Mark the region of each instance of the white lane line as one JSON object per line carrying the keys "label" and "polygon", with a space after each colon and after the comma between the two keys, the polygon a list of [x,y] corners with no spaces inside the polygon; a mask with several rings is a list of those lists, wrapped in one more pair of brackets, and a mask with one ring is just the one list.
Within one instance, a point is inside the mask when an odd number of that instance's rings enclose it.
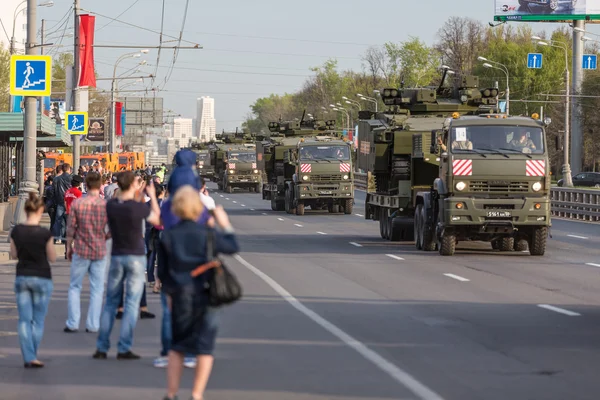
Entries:
{"label": "white lane line", "polygon": [[557,307],[551,305],[543,304],[539,304],[538,307],[542,308],[559,313],[569,316],[579,316],[582,314],[568,310]]}
{"label": "white lane line", "polygon": [[268,213],[262,213],[262,215],[268,215]]}
{"label": "white lane line", "polygon": [[242,207],[245,207],[245,204],[241,204]]}
{"label": "white lane line", "polygon": [[466,282],[470,281],[469,279],[456,275],[448,273],[443,274],[448,277],[462,282]]}
{"label": "white lane line", "polygon": [[231,200],[229,198],[225,198],[225,200]]}
{"label": "white lane line", "polygon": [[355,216],[362,217],[364,217],[364,215],[360,214],[355,214]]}
{"label": "white lane line", "polygon": [[357,247],[364,247],[360,244],[355,242],[349,242],[350,245]]}
{"label": "white lane line", "polygon": [[282,218],[276,218],[280,221],[284,221],[284,219]]}
{"label": "white lane line", "polygon": [[322,235],[327,235],[327,233],[321,232],[319,231],[315,233]]}
{"label": "white lane line", "polygon": [[594,263],[586,263],[586,265],[600,268],[600,264]]}
{"label": "white lane line", "polygon": [[297,227],[303,227],[303,225],[299,224],[293,224]]}
{"label": "white lane line", "polygon": [[404,258],[391,254],[386,254],[386,256],[387,256],[394,259],[401,261],[404,261]]}
{"label": "white lane line", "polygon": [[245,260],[239,255],[235,255],[234,258],[249,270],[260,278],[293,307],[341,341],[347,346],[353,349],[368,361],[387,374],[394,380],[408,389],[422,400],[443,400],[442,397],[430,389],[407,372],[389,361],[373,350],[312,310],[307,307],[283,287],[269,276]]}
{"label": "white lane line", "polygon": [[587,237],[580,236],[576,235],[572,235],[570,234],[566,236],[568,236],[568,237],[580,239],[590,239]]}
{"label": "white lane line", "polygon": [[234,204],[237,204],[237,201],[233,201]]}
{"label": "white lane line", "polygon": [[218,195],[222,198],[225,196],[222,195]]}

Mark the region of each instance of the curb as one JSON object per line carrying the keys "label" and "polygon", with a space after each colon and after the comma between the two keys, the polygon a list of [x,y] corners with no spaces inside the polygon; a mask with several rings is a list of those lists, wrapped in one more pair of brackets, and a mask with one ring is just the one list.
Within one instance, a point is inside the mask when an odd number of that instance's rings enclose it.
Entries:
{"label": "curb", "polygon": [[10,261],[10,259],[9,252],[0,252],[0,262]]}

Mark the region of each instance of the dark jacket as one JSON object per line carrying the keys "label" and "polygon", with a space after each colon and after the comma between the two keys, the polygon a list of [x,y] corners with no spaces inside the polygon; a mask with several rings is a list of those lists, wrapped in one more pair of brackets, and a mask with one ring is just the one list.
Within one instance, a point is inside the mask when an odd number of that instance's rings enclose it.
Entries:
{"label": "dark jacket", "polygon": [[63,174],[55,178],[53,182],[54,194],[54,205],[60,205],[64,206],[65,202],[64,201],[64,196],[66,192],[72,187],[72,175],[64,173]]}
{"label": "dark jacket", "polygon": [[47,210],[53,207],[54,207],[54,189],[53,185],[48,185],[45,187],[44,194],[44,202]]}
{"label": "dark jacket", "polygon": [[203,287],[212,272],[205,273],[196,278],[191,278],[190,272],[199,266],[211,261],[207,255],[207,241],[208,235],[214,234],[214,249],[217,254],[234,254],[240,250],[234,234],[219,232],[205,226],[198,225],[195,221],[182,221],[169,230],[165,230],[161,236],[158,252],[158,276],[162,283],[163,287],[167,293],[176,290],[181,286],[194,281],[197,287]]}

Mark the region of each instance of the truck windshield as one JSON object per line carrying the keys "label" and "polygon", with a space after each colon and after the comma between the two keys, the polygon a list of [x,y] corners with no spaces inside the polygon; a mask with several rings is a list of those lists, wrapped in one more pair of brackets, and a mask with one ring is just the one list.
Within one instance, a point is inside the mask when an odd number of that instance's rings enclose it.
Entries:
{"label": "truck windshield", "polygon": [[85,166],[91,166],[95,163],[99,162],[99,158],[81,158],[80,161],[80,165]]}
{"label": "truck windshield", "polygon": [[314,145],[310,146],[306,146],[300,147],[300,160],[349,160],[350,156],[349,147],[347,146],[337,145],[321,146]]}
{"label": "truck windshield", "polygon": [[197,153],[198,157],[197,157],[199,161],[205,161],[209,160],[209,153]]}
{"label": "truck windshield", "polygon": [[543,131],[540,127],[517,126],[512,126],[478,126],[452,127],[450,141],[450,150],[454,153],[479,152],[489,151],[492,152],[505,152],[508,154],[524,153],[529,154],[544,154],[544,138]]}
{"label": "truck windshield", "polygon": [[44,168],[54,168],[56,165],[56,159],[54,158],[47,158],[45,159],[44,160]]}
{"label": "truck windshield", "polygon": [[239,163],[247,163],[256,162],[256,154],[254,153],[230,153],[229,155],[228,162]]}
{"label": "truck windshield", "polygon": [[125,156],[120,156],[119,159],[119,164],[121,165],[123,164],[127,164],[128,162],[128,158]]}

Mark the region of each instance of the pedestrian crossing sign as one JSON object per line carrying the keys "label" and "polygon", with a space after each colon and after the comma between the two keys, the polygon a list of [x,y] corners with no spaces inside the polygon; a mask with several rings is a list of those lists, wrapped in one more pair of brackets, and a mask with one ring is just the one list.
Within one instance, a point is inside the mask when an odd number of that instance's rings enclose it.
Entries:
{"label": "pedestrian crossing sign", "polygon": [[79,111],[65,112],[66,124],[66,128],[68,132],[72,135],[87,135],[88,131],[88,113]]}
{"label": "pedestrian crossing sign", "polygon": [[14,96],[27,96],[38,97],[51,95],[52,56],[27,55],[12,55],[10,63],[10,94]]}

